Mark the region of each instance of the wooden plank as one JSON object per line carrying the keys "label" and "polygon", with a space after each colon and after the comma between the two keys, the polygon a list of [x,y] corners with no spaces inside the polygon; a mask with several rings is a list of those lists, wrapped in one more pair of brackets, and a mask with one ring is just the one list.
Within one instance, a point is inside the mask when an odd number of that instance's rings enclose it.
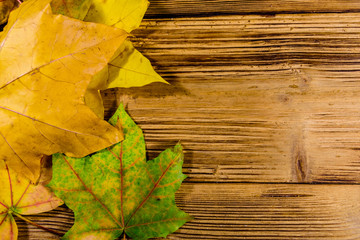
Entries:
{"label": "wooden plank", "polygon": [[[33,215],[25,216],[35,223],[47,228],[54,230],[58,232],[63,235],[70,229],[74,222],[74,216],[73,212],[64,205],[62,205],[54,210],[44,213]],[[15,220],[17,224],[19,232],[18,240],[59,240],[61,237],[54,234],[41,229],[29,224],[15,216]]]}
{"label": "wooden plank", "polygon": [[274,17],[256,16],[239,16],[150,20],[145,21],[140,30],[134,32],[134,41],[137,48],[152,60],[157,71],[173,85],[155,84],[138,89],[111,91],[106,92],[105,102],[110,116],[117,103],[114,99],[118,98],[125,102],[131,115],[144,130],[150,157],[156,156],[159,152],[181,140],[186,150],[185,167],[191,181],[210,182],[360,182],[360,139],[359,102],[360,84],[360,13],[343,14],[304,14],[278,15]]}
{"label": "wooden plank", "polygon": [[[307,0],[259,1],[204,0],[200,1],[178,0],[151,0],[151,5],[145,21],[140,30],[134,32],[134,42],[138,49],[151,59],[159,73],[165,77],[172,85],[155,84],[139,89],[105,91],[106,116],[110,116],[120,101],[125,102],[130,114],[144,130],[150,158],[181,140],[186,151],[185,172],[190,176],[177,194],[177,202],[180,207],[194,216],[193,220],[167,239],[339,239],[360,239],[359,216],[360,185],[342,185],[278,184],[284,182],[321,182],[360,183],[359,91],[360,5],[358,1],[343,0],[317,1]],[[51,212],[29,217],[33,221],[64,233],[72,226],[74,220],[72,212],[63,206]],[[60,238],[28,225],[17,218],[20,232],[19,240],[58,239]],[[181,16],[210,16],[224,14],[236,14],[232,16],[198,18],[181,18]],[[264,182],[277,184],[245,184],[240,182]],[[299,13],[330,12],[332,14],[301,14]]]}
{"label": "wooden plank", "polygon": [[275,0],[203,0],[200,1],[196,0],[150,0],[150,6],[145,17],[154,17],[165,16],[170,17],[183,16],[191,16],[223,14],[252,14],[256,13],[267,14],[286,13],[293,12],[311,13],[318,12],[316,13],[347,12],[360,12],[360,2],[356,0],[332,0],[324,1],[302,0],[283,0],[279,1]]}
{"label": "wooden plank", "polygon": [[[360,238],[360,219],[359,215],[360,205],[360,185],[313,185],[305,184],[301,185],[291,184],[184,184],[176,195],[178,206],[192,215],[195,219],[186,224],[174,234],[169,235],[167,239],[261,239],[265,240],[276,239],[280,240],[299,239],[310,239],[314,240],[327,239],[347,240]],[[73,219],[67,211],[60,208],[61,212],[56,212],[50,219],[48,214],[40,214],[41,222],[56,229],[67,230]],[[25,232],[26,226],[20,221],[20,240],[57,239],[57,237],[29,227],[30,233]]]}

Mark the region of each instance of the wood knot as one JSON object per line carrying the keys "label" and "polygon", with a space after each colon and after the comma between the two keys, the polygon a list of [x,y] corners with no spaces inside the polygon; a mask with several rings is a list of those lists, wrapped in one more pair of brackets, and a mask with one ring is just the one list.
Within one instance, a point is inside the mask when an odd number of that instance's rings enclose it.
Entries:
{"label": "wood knot", "polygon": [[292,154],[292,159],[296,175],[297,181],[300,182],[305,182],[307,178],[308,172],[307,154],[306,153],[303,142],[303,138],[296,140],[293,145]]}

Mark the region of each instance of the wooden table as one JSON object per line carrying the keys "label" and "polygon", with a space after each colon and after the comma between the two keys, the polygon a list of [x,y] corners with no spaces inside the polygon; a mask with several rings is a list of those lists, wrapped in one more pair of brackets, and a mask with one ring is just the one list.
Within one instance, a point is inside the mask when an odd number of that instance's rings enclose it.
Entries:
{"label": "wooden table", "polygon": [[[185,225],[167,239],[326,239],[360,239],[360,15],[360,0],[331,0],[325,1],[297,0],[153,0],[141,28],[134,32],[133,41],[138,49],[151,60],[155,68],[172,85],[154,84],[136,89],[122,89],[105,91],[106,116],[110,117],[120,100],[125,103],[130,114],[144,131],[149,159],[153,158],[161,151],[181,141],[185,149],[184,172],[189,176],[175,197],[178,205],[193,216],[194,220]],[[33,221],[65,233],[73,224],[73,213],[63,206],[53,211],[30,217]],[[19,219],[20,239],[57,239],[59,237],[27,225]]]}

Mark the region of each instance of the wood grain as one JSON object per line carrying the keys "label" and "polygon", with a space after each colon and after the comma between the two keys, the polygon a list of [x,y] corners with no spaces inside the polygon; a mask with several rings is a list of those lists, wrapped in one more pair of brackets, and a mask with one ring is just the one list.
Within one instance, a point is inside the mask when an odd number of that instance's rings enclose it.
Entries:
{"label": "wood grain", "polygon": [[304,14],[278,15],[274,17],[256,16],[224,16],[220,17],[150,20],[145,21],[133,40],[138,49],[151,59],[156,70],[173,85],[155,84],[142,88],[106,92],[105,102],[108,109],[107,116],[113,113],[117,97],[125,102],[131,115],[144,131],[150,158],[179,141],[183,143],[186,153],[185,168],[190,181],[201,182],[343,182],[358,183],[360,179],[360,134],[359,110],[360,76],[359,50],[360,42],[360,14]]}
{"label": "wood grain", "polygon": [[150,6],[146,16],[149,17],[158,17],[163,16],[167,17],[188,16],[216,15],[223,14],[255,14],[253,13],[264,14],[291,13],[311,13],[318,12],[316,13],[347,12],[360,12],[360,3],[355,0],[329,0],[325,1],[303,0],[283,0],[279,1],[275,0],[240,0],[242,1],[234,0],[202,0],[198,1],[194,0],[150,0]]}
{"label": "wood grain", "polygon": [[[144,131],[150,160],[164,149],[181,141],[185,149],[184,171],[189,177],[176,195],[176,201],[181,208],[193,215],[194,219],[167,239],[294,239],[313,240],[322,239],[351,240],[360,239],[360,184],[360,98],[360,2],[347,0],[314,1],[310,0],[253,1],[209,0],[151,0],[150,8],[140,29],[132,33],[135,46],[151,60],[155,68],[172,85],[154,84],[141,88],[107,90],[103,92],[107,117],[111,116],[120,101],[124,102],[129,113]],[[36,222],[64,233],[71,227],[74,219],[71,211],[63,206],[53,211],[29,217]],[[58,239],[58,237],[28,225],[16,218],[19,223],[20,240]]]}
{"label": "wood grain", "polygon": [[[360,238],[360,218],[359,214],[360,208],[360,185],[341,185],[277,184],[198,184],[184,184],[177,194],[177,203],[179,207],[192,215],[194,219],[179,229],[176,233],[169,235],[167,239],[255,239],[260,240],[281,239],[285,240],[294,239],[310,239],[314,240],[327,239],[347,240]],[[69,228],[72,218],[67,210],[62,207],[52,212],[30,217],[35,220],[41,219],[42,223],[59,230],[65,230]],[[41,231],[31,227],[25,226],[20,222],[21,233],[20,240],[59,239],[55,236],[48,234],[39,239]],[[32,232],[28,235],[24,231],[27,227]]]}

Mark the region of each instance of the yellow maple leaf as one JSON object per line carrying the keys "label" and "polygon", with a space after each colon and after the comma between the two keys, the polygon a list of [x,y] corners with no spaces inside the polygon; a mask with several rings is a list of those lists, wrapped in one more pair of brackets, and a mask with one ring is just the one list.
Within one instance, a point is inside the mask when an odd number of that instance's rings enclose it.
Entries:
{"label": "yellow maple leaf", "polygon": [[18,230],[13,216],[15,215],[24,220],[33,223],[21,215],[29,215],[49,211],[63,204],[62,200],[58,198],[47,188],[42,185],[32,185],[28,179],[20,176],[10,169],[7,166],[4,161],[0,161],[0,187],[1,185],[0,194],[0,239],[5,240],[16,240],[18,235]]}
{"label": "yellow maple leaf", "polygon": [[149,60],[138,51],[134,47],[131,41],[127,40],[120,46],[119,53],[108,65],[106,72],[102,72],[92,79],[85,94],[85,103],[101,118],[103,118],[104,112],[104,105],[99,90],[103,90],[111,88],[120,88],[141,87],[154,82],[158,82],[167,83],[153,68]]}
{"label": "yellow maple leaf", "polygon": [[[119,87],[121,88],[140,87],[155,82],[167,83],[160,75],[155,72],[149,60],[134,48],[130,40],[126,40],[120,47],[113,59],[109,63],[109,67],[94,77],[88,87],[85,97],[86,104],[102,119],[104,115],[104,108],[100,92],[102,90]],[[105,1],[101,0],[51,0],[52,7],[55,12],[71,17],[91,22],[101,23],[119,28],[129,32],[139,27],[140,24],[149,4],[148,0],[109,0]]]}
{"label": "yellow maple leaf", "polygon": [[159,74],[155,72],[149,60],[145,57],[138,51],[134,47],[130,40],[126,40],[120,48],[120,54],[109,63],[109,75],[104,89],[109,88],[122,87],[120,88],[140,87],[154,82],[158,82],[167,83]]}
{"label": "yellow maple leaf", "polygon": [[17,9],[11,13],[8,24],[0,38],[0,158],[6,161],[8,166],[28,177],[33,181],[38,179],[40,171],[40,160],[43,155],[50,155],[57,152],[62,152],[70,156],[81,157],[109,146],[122,140],[122,133],[116,128],[104,121],[99,119],[84,103],[84,95],[89,83],[95,75],[103,70],[121,44],[127,38],[127,33],[123,30],[101,24],[87,23],[60,15],[53,15],[50,7],[49,0],[28,0]]}
{"label": "yellow maple leaf", "polygon": [[[119,49],[118,53],[109,63],[108,72],[101,77],[93,78],[85,95],[85,99],[88,106],[101,118],[103,117],[104,109],[99,90],[118,87],[122,88],[139,87],[155,82],[167,83],[160,75],[155,72],[149,60],[133,47],[131,41],[127,40]],[[129,32],[139,27],[149,4],[149,0],[108,0],[104,2],[103,0],[92,0],[89,8],[84,19],[86,21],[101,23],[113,26]],[[73,1],[66,0],[62,0],[63,3],[70,3]],[[85,1],[79,1],[84,5]]]}

